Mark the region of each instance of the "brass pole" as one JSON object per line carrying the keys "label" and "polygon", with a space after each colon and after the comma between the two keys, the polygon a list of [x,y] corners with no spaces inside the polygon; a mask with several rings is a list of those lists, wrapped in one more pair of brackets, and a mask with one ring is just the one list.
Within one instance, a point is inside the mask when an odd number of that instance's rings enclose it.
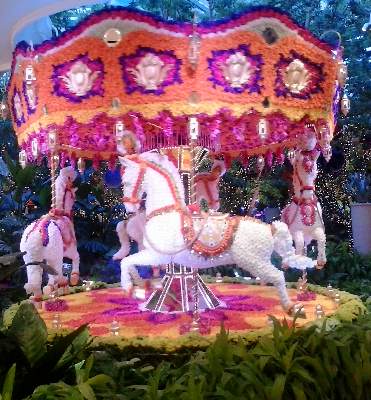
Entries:
{"label": "brass pole", "polygon": [[[189,122],[190,153],[190,162],[191,166],[190,171],[190,204],[196,204],[196,189],[195,180],[196,170],[195,172],[196,164],[196,149],[199,125],[196,117],[190,117]],[[192,322],[190,330],[195,332],[199,332],[200,328],[199,324],[200,320],[199,305],[198,280],[198,271],[195,267],[193,270],[193,285],[194,307],[192,317]]]}

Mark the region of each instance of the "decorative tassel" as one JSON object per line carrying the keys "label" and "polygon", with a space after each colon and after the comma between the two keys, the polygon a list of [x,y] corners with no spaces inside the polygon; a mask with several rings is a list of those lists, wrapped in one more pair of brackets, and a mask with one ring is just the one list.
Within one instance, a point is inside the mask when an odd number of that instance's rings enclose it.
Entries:
{"label": "decorative tassel", "polygon": [[284,163],[285,157],[285,156],[282,149],[278,149],[275,153],[275,161],[277,165],[282,165]]}
{"label": "decorative tassel", "polygon": [[116,167],[116,158],[115,156],[111,156],[109,160],[108,166],[110,171],[114,171]]}
{"label": "decorative tassel", "polygon": [[99,170],[100,166],[100,158],[98,154],[95,154],[93,160],[93,167],[95,170]]}
{"label": "decorative tassel", "polygon": [[268,151],[265,156],[265,162],[268,168],[271,168],[273,163],[273,155],[272,151]]}

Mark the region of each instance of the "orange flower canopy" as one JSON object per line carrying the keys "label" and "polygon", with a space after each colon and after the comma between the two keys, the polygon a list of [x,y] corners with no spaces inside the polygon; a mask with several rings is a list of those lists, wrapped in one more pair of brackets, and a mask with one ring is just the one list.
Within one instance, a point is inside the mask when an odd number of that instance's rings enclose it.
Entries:
{"label": "orange flower canopy", "polygon": [[22,43],[15,49],[9,91],[9,101],[14,125],[20,146],[27,152],[29,160],[35,157],[31,151],[36,142],[43,155],[48,153],[47,135],[52,128],[57,132],[60,147],[66,158],[86,157],[98,160],[112,160],[116,158],[115,128],[118,120],[140,140],[142,151],[189,144],[187,125],[190,116],[196,116],[199,123],[198,144],[232,158],[247,158],[253,154],[279,153],[294,144],[308,122],[319,128],[325,126],[329,135],[333,132],[341,90],[338,75],[341,53],[299,26],[283,13],[270,9],[255,9],[229,20],[200,25],[168,23],[147,14],[125,9],[110,9],[93,15],[74,28],[53,40],[45,42],[33,49]]}

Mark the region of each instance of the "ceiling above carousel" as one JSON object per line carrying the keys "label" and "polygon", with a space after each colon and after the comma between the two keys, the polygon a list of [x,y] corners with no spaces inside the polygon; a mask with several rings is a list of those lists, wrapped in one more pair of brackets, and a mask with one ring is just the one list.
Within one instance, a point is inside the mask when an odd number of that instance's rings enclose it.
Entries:
{"label": "ceiling above carousel", "polygon": [[273,151],[279,151],[294,144],[306,124],[326,126],[330,135],[333,130],[342,83],[340,53],[299,26],[283,13],[272,9],[255,9],[228,20],[196,25],[164,22],[148,14],[121,8],[105,10],[94,14],[74,28],[59,37],[31,48],[24,44],[17,46],[14,54],[8,99],[19,142],[26,151],[31,154],[31,142],[36,139],[40,147],[47,153],[47,131],[55,129],[68,157],[80,156],[105,160],[112,158],[116,151],[115,126],[119,120],[138,138],[144,151],[160,147],[169,147],[188,144],[187,124],[189,116],[197,116],[200,126],[198,144],[216,152],[241,157]]}

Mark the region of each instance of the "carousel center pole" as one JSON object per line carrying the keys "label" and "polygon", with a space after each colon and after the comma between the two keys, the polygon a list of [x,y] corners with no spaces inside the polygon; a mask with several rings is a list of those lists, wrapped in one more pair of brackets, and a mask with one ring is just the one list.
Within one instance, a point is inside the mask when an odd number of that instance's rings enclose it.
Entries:
{"label": "carousel center pole", "polygon": [[51,178],[51,190],[52,194],[51,205],[51,210],[55,210],[56,208],[56,190],[55,186],[56,182],[56,176],[57,166],[59,162],[59,157],[57,153],[57,131],[53,130],[49,132],[48,137],[48,144],[50,151],[50,156]]}
{"label": "carousel center pole", "polygon": [[[190,179],[189,204],[196,204],[197,199],[196,196],[195,172],[196,162],[196,147],[199,129],[198,121],[196,117],[190,117],[189,122],[190,149],[190,160],[191,164],[190,173]],[[193,309],[192,322],[190,330],[195,332],[199,332],[200,328],[199,298],[198,283],[198,270],[193,267]]]}

